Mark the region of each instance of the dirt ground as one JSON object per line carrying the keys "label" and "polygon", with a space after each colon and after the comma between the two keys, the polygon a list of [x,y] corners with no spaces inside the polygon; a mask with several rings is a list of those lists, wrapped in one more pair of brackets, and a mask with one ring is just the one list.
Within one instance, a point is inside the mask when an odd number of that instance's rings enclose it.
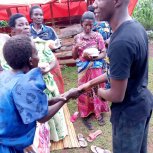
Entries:
{"label": "dirt ground", "polygon": [[152,40],[149,44],[149,54],[152,58],[153,56],[153,42]]}

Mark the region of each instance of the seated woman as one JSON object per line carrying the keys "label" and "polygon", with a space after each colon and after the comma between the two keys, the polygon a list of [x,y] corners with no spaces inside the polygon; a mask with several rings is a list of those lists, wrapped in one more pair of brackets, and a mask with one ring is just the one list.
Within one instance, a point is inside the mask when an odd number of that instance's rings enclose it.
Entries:
{"label": "seated woman", "polygon": [[51,100],[47,100],[47,96],[43,92],[46,88],[45,84],[43,80],[41,69],[37,68],[39,60],[37,51],[34,44],[30,38],[24,35],[25,36],[15,36],[11,38],[4,44],[3,51],[4,57],[8,64],[13,70],[3,71],[0,75],[1,92],[0,97],[1,101],[0,106],[0,153],[23,153],[23,149],[32,144],[34,138],[36,127],[36,121],[43,123],[49,120],[66,102],[70,97],[76,98],[76,96],[79,92],[75,89],[70,91],[65,94],[65,97],[52,98]]}
{"label": "seated woman", "polygon": [[[95,18],[94,14],[92,12],[88,11],[89,12],[86,12],[82,15],[81,24],[83,28],[83,32],[77,35],[74,39],[74,45],[72,54],[74,59],[79,59],[77,60],[78,72],[78,84],[79,86],[95,78],[100,75],[105,71],[103,67],[105,63],[103,59],[104,59],[106,54],[105,49],[104,41],[102,37],[99,33],[95,32],[92,31],[93,23],[94,25]],[[97,95],[98,88],[103,87],[104,87],[104,84],[101,84],[94,87],[90,90],[83,94],[78,98],[78,109],[83,120],[83,123],[89,128],[87,129],[91,129],[93,128],[90,122],[89,121],[89,114],[94,113],[99,123],[99,125],[103,125],[104,124],[103,115],[102,113],[107,112],[109,111],[108,102],[102,103],[102,101]],[[90,54],[86,52],[85,53],[85,49],[87,52],[87,48],[88,50],[91,49]],[[95,51],[96,49],[96,55],[93,56],[91,53]]]}

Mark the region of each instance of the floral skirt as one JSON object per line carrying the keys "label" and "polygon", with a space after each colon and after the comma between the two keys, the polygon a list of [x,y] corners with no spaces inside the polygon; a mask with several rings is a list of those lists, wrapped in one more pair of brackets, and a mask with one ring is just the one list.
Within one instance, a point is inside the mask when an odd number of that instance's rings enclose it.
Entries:
{"label": "floral skirt", "polygon": [[[78,111],[80,112],[80,116],[82,117],[86,117],[92,113],[94,113],[96,117],[96,118],[100,117],[100,114],[104,112],[108,112],[109,110],[108,102],[105,102],[100,99],[97,95],[98,88],[103,88],[105,87],[105,83],[103,83],[96,86],[95,86],[90,90],[80,96],[79,95],[78,102]],[[85,72],[83,75],[79,76],[81,74],[78,74],[78,85],[81,85],[103,74],[102,69],[103,68],[91,68],[86,71]]]}
{"label": "floral skirt", "polygon": [[[57,141],[62,140],[60,139],[64,139],[65,136],[68,135],[67,127],[64,114],[63,109],[62,107],[48,122],[48,123],[50,127],[50,140]],[[53,75],[52,76],[49,72],[48,74],[44,75],[44,79],[46,83],[47,88],[46,88],[45,92],[49,100],[50,99],[53,97],[55,97],[59,95],[59,91],[57,86],[54,80]]]}

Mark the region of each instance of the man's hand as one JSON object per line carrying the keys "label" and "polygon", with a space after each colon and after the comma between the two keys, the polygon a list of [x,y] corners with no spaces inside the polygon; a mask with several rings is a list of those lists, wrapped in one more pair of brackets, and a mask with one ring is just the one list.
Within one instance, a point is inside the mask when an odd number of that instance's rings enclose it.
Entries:
{"label": "man's hand", "polygon": [[98,94],[99,98],[103,101],[107,101],[103,98],[103,94],[104,94],[106,90],[102,88],[99,88],[98,90]]}

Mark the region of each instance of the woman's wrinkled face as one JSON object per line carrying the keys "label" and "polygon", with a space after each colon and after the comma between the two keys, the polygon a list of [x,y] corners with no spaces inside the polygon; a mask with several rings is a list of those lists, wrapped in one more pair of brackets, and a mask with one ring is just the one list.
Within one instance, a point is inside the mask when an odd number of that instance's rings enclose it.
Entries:
{"label": "woman's wrinkled face", "polygon": [[83,23],[82,21],[82,26],[85,33],[88,34],[90,33],[93,27],[93,20],[89,19],[84,19]]}
{"label": "woman's wrinkled face", "polygon": [[21,17],[17,19],[16,18],[15,25],[15,26],[12,30],[13,35],[24,34],[30,36],[30,30],[29,23],[25,17]]}
{"label": "woman's wrinkled face", "polygon": [[38,24],[42,24],[43,22],[44,16],[43,18],[43,13],[42,9],[38,8],[34,9],[32,13],[31,18],[33,22],[33,23]]}

